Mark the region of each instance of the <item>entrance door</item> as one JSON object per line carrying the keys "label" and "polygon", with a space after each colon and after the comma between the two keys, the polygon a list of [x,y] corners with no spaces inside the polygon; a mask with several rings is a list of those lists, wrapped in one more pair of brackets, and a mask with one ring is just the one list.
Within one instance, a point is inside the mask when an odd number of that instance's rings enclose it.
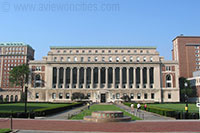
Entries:
{"label": "entrance door", "polygon": [[105,103],[106,101],[106,94],[101,94],[101,103]]}

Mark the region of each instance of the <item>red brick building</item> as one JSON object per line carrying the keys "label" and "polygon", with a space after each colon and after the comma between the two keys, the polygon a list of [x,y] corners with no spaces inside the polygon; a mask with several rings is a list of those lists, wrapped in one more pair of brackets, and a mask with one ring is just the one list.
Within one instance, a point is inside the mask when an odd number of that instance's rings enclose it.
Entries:
{"label": "red brick building", "polygon": [[180,62],[179,63],[179,69],[180,77],[183,77],[188,78],[193,77],[193,72],[196,71],[200,70],[200,36],[177,36],[173,41],[173,45],[172,56],[173,60]]}
{"label": "red brick building", "polygon": [[9,71],[12,70],[13,67],[18,66],[23,64],[27,64],[30,60],[34,60],[34,49],[30,46],[26,44],[22,43],[0,43],[0,89],[1,87],[0,94],[0,99],[4,99],[6,98],[14,100],[19,96],[19,90],[22,89],[18,86],[11,86],[11,84],[9,82]]}

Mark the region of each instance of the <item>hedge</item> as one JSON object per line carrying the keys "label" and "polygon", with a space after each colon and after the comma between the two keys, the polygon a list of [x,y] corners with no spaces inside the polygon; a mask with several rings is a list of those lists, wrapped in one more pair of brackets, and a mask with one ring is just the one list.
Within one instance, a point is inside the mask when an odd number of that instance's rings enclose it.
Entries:
{"label": "hedge", "polygon": [[7,112],[0,112],[0,117],[7,118],[5,117],[10,117],[12,116],[14,118],[29,118],[27,117],[34,118],[36,116],[38,117],[50,115],[63,111],[74,108],[74,107],[78,107],[84,104],[82,103],[71,103],[73,104],[66,105],[62,105],[59,107],[52,107],[46,108],[36,109],[31,112],[26,113],[24,112],[13,112],[15,113]]}
{"label": "hedge", "polygon": [[[169,109],[160,108],[156,107],[147,107],[146,111],[151,112],[165,116],[170,117],[172,117],[178,119],[199,119],[199,114],[197,113],[188,113],[181,111],[177,111]],[[132,103],[124,103],[124,105],[126,105],[130,107]],[[141,105],[141,109],[144,110],[144,105]],[[134,108],[137,108],[137,104],[134,104]]]}

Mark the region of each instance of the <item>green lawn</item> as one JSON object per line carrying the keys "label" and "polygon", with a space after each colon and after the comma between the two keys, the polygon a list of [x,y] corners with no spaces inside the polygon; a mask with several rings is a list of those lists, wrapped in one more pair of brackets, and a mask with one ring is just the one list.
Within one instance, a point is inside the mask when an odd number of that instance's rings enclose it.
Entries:
{"label": "green lawn", "polygon": [[[186,104],[180,103],[172,104],[174,103],[170,104],[147,104],[147,107],[154,107],[165,108],[177,111],[185,111],[185,108]],[[200,109],[196,107],[196,104],[188,104],[188,111],[191,112],[198,112],[199,110]]]}
{"label": "green lawn", "polygon": [[[24,103],[12,103],[10,104],[0,104],[0,112],[12,112],[10,111],[17,112],[23,112],[24,110]],[[54,107],[60,107],[66,105],[70,105],[68,104],[59,104],[43,103],[28,103],[27,106],[27,110],[30,111],[37,109],[45,108]]]}
{"label": "green lawn", "polygon": [[89,110],[87,109],[77,115],[72,117],[71,119],[74,120],[82,120],[84,116],[91,116],[91,113],[95,111],[123,111],[125,116],[131,116],[132,120],[140,120],[140,118],[138,118],[126,112],[118,107],[114,105],[92,105]]}
{"label": "green lawn", "polygon": [[0,133],[8,133],[12,131],[9,129],[0,129]]}

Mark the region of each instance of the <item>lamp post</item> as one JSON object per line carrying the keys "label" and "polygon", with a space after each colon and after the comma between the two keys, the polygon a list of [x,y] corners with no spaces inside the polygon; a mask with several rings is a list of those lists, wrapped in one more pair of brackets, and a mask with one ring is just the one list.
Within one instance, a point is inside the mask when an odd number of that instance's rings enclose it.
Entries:
{"label": "lamp post", "polygon": [[185,87],[185,99],[186,107],[185,105],[186,116],[185,114],[187,120],[188,108],[188,100],[187,91],[188,83],[186,81],[184,85]]}

